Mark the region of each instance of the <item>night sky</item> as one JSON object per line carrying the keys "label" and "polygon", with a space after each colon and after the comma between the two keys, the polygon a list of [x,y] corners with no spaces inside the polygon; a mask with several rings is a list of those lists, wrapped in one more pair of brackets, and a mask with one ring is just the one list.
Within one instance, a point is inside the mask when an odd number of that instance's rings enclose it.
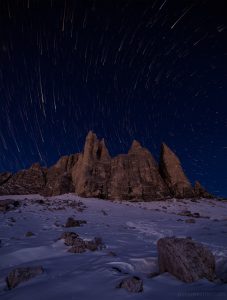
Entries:
{"label": "night sky", "polygon": [[161,141],[165,141],[178,155],[189,178],[193,183],[197,178],[210,192],[227,197],[227,9],[224,1],[188,1],[184,0],[128,1],[121,0],[109,1],[56,1],[0,0],[0,171],[8,170],[13,171],[28,167],[37,160],[43,165],[50,166],[62,155],[78,152],[82,150],[86,134],[91,128],[100,137],[104,137],[111,155],[127,152],[133,139],[137,139],[153,153],[158,160]]}

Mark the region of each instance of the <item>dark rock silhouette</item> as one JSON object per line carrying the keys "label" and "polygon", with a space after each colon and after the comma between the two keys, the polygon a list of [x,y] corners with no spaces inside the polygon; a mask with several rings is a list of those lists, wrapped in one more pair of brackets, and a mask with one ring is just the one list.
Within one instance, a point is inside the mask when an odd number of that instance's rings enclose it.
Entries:
{"label": "dark rock silhouette", "polygon": [[162,144],[159,167],[149,150],[141,146],[139,142],[134,140],[130,149],[127,154],[120,154],[112,159],[105,144],[104,139],[99,140],[94,132],[90,131],[87,136],[84,147],[83,152],[61,157],[56,164],[48,168],[41,167],[38,163],[32,165],[29,169],[20,171],[15,174],[5,172],[0,174],[0,195],[21,194],[41,194],[47,196],[59,195],[66,193],[75,193],[83,197],[95,197],[107,199],[130,200],[141,200],[150,201],[154,199],[163,199],[172,197],[185,198],[202,197],[207,198],[212,197],[197,181],[193,189],[183,170],[179,159],[166,144]]}

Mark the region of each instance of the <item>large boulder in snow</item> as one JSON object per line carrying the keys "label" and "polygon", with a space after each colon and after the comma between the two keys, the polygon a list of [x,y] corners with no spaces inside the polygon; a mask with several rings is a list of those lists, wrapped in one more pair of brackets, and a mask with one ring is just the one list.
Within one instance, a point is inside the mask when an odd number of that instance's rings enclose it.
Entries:
{"label": "large boulder in snow", "polygon": [[21,283],[29,280],[43,273],[44,271],[42,267],[40,266],[35,266],[31,267],[25,267],[17,268],[11,271],[8,275],[6,279],[6,282],[9,289],[15,288],[17,286]]}
{"label": "large boulder in snow", "polygon": [[159,268],[161,273],[168,272],[184,282],[193,282],[197,280],[202,278],[206,278],[211,281],[215,279],[215,259],[213,254],[206,248],[202,244],[195,242],[189,238],[183,238],[168,237],[159,239],[157,243],[158,255]]}
{"label": "large boulder in snow", "polygon": [[192,187],[182,168],[179,158],[176,155],[165,143],[163,143],[161,149],[160,162],[159,169],[162,176],[169,188],[171,193],[172,193],[172,196],[180,198],[185,198],[192,197],[194,196],[194,192]]}

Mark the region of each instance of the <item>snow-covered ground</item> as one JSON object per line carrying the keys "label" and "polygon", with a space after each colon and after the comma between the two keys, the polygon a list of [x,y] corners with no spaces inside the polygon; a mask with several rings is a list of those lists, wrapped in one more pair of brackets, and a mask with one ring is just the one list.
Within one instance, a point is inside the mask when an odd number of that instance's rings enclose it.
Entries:
{"label": "snow-covered ground", "polygon": [[[157,256],[156,243],[159,238],[166,236],[190,237],[205,244],[215,254],[217,262],[227,258],[227,202],[201,199],[196,202],[188,200],[176,200],[145,202],[115,202],[97,199],[84,199],[71,194],[59,196],[48,198],[50,206],[42,205],[33,200],[45,199],[37,195],[0,197],[0,199],[16,199],[28,204],[6,214],[0,213],[0,238],[1,242],[0,251],[0,299],[31,300],[50,300],[71,299],[80,300],[101,299],[105,300],[138,299],[169,299],[227,299],[227,284],[213,283],[203,280],[190,284],[183,283],[167,273],[149,279],[149,274],[157,270]],[[107,247],[101,251],[74,254],[67,252],[68,248],[59,237],[65,230],[77,232],[82,238],[90,239],[100,236]],[[45,271],[42,275],[22,284],[10,291],[6,290],[5,278],[9,271],[18,266],[32,266],[35,265],[42,265]],[[127,277],[126,273],[139,276],[144,281],[144,292],[137,294],[132,294],[122,289],[117,289],[116,286],[123,278]],[[72,216],[77,219],[87,220],[87,224],[80,227],[62,228],[68,218]],[[185,219],[191,219],[177,214],[189,209],[192,213],[200,213],[201,218],[195,218],[196,223],[186,223]],[[65,204],[67,200],[80,201],[84,203],[87,208],[81,212]],[[25,237],[26,231],[31,231],[36,235],[29,237]],[[114,252],[116,256],[112,256],[110,252]]]}

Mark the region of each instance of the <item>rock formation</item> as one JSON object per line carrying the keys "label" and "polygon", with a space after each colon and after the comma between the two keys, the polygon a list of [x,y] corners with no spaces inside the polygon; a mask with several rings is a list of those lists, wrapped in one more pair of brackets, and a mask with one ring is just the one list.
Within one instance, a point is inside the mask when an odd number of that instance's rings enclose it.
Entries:
{"label": "rock formation", "polygon": [[195,182],[194,191],[194,195],[198,198],[213,198],[213,196],[206,191],[204,187],[200,184],[201,183],[197,181]]}
{"label": "rock formation", "polygon": [[111,199],[124,199],[128,200],[133,199],[141,199],[148,200],[154,198],[159,199],[167,197],[169,194],[169,190],[159,173],[158,167],[156,162],[152,155],[147,149],[142,147],[137,141],[133,141],[132,145],[128,153],[119,155],[111,160],[111,174],[109,184],[109,190],[108,197]]}
{"label": "rock formation", "polygon": [[0,194],[10,195],[11,194],[39,194],[45,186],[46,182],[45,177],[45,169],[41,167],[39,163],[34,163],[29,169],[20,171],[10,177],[9,178],[4,184],[0,186]]}
{"label": "rock formation", "polygon": [[193,189],[185,174],[178,157],[164,143],[162,146],[159,166],[150,152],[145,148],[141,146],[139,142],[134,140],[130,149],[127,154],[121,154],[115,157],[111,158],[104,141],[97,138],[96,134],[91,131],[87,135],[83,151],[84,152],[61,157],[56,164],[47,169],[42,167],[37,163],[32,165],[29,169],[20,171],[16,174],[12,174],[7,172],[0,174],[0,194],[41,194],[47,196],[58,195],[71,192],[83,197],[95,197],[107,199],[130,200],[136,199],[141,200],[150,201],[154,199],[163,199],[169,197],[187,198],[194,197],[211,197],[197,181]]}
{"label": "rock formation", "polygon": [[165,143],[163,143],[161,148],[160,165],[160,173],[165,181],[170,190],[171,194],[175,197],[182,198],[193,197],[194,193],[193,189],[181,166],[180,160],[179,159],[171,150]]}
{"label": "rock formation", "polygon": [[87,197],[91,197],[108,198],[108,184],[110,173],[110,165],[111,159],[107,149],[103,138],[100,142],[97,138],[96,134],[91,131],[87,135],[86,139],[83,153],[79,155],[77,163],[72,170],[72,177],[75,188],[76,194]]}
{"label": "rock formation", "polygon": [[168,237],[159,239],[157,244],[158,252],[158,257],[160,273],[166,272],[170,273],[179,279],[185,282],[193,282],[200,279],[205,278],[211,281],[215,279],[215,260],[214,256],[211,251],[210,251],[201,244],[195,242],[189,238],[183,238]]}

